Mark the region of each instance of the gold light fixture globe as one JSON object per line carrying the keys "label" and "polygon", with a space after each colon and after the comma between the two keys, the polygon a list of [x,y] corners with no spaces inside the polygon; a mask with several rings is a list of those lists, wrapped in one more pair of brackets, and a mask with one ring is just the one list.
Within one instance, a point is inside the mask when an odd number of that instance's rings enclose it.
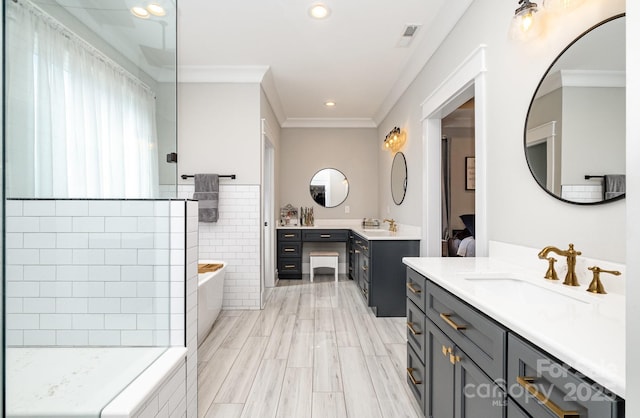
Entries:
{"label": "gold light fixture globe", "polygon": [[406,142],[406,132],[401,131],[399,127],[394,127],[385,138],[383,145],[384,149],[386,149],[394,153],[398,151],[403,147]]}

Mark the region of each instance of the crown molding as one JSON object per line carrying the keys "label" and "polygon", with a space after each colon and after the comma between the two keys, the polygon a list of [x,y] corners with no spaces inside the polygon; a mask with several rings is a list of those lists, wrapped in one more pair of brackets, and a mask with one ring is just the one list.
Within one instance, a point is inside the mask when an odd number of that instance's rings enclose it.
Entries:
{"label": "crown molding", "polygon": [[536,97],[540,97],[549,93],[562,87],[594,87],[622,88],[626,87],[626,71],[586,70],[560,70],[550,74],[545,77],[544,83],[536,94]]}
{"label": "crown molding", "polygon": [[372,118],[287,118],[281,125],[282,128],[377,128],[377,125]]}
{"label": "crown molding", "polygon": [[263,65],[249,65],[245,66],[178,66],[178,81],[182,83],[261,83],[269,69],[269,66]]}

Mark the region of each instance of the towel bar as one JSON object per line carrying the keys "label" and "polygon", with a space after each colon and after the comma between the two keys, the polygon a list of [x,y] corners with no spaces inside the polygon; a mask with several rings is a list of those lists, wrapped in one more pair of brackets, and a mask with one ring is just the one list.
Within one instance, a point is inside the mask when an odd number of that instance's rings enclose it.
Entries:
{"label": "towel bar", "polygon": [[[225,178],[236,179],[236,175],[234,174],[230,175],[219,175],[220,178]],[[192,178],[195,176],[193,175],[188,175],[185,174],[181,175],[182,180],[183,179]]]}

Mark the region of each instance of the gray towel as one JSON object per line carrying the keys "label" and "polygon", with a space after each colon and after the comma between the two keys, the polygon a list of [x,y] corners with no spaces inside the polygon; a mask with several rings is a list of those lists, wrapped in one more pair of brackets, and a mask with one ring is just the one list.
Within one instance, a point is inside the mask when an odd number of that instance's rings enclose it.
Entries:
{"label": "gray towel", "polygon": [[624,174],[620,175],[604,175],[604,198],[605,200],[614,198],[621,195],[625,194],[626,190],[626,179]]}
{"label": "gray towel", "polygon": [[219,181],[219,176],[216,174],[194,174],[195,191],[193,199],[198,201],[199,203],[198,217],[200,222],[217,222],[219,215],[218,211]]}

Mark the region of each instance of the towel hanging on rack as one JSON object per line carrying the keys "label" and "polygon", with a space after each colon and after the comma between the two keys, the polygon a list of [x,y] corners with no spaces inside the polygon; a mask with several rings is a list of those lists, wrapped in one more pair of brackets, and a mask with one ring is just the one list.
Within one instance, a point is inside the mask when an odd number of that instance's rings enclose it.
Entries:
{"label": "towel hanging on rack", "polygon": [[209,222],[207,223],[217,222],[219,215],[218,207],[219,195],[219,176],[216,174],[195,174],[194,177],[195,191],[193,197],[193,199],[198,201],[198,217],[200,222]]}
{"label": "towel hanging on rack", "polygon": [[603,183],[604,187],[604,199],[606,200],[614,198],[626,193],[626,179],[624,174],[620,175],[604,175],[604,179]]}

